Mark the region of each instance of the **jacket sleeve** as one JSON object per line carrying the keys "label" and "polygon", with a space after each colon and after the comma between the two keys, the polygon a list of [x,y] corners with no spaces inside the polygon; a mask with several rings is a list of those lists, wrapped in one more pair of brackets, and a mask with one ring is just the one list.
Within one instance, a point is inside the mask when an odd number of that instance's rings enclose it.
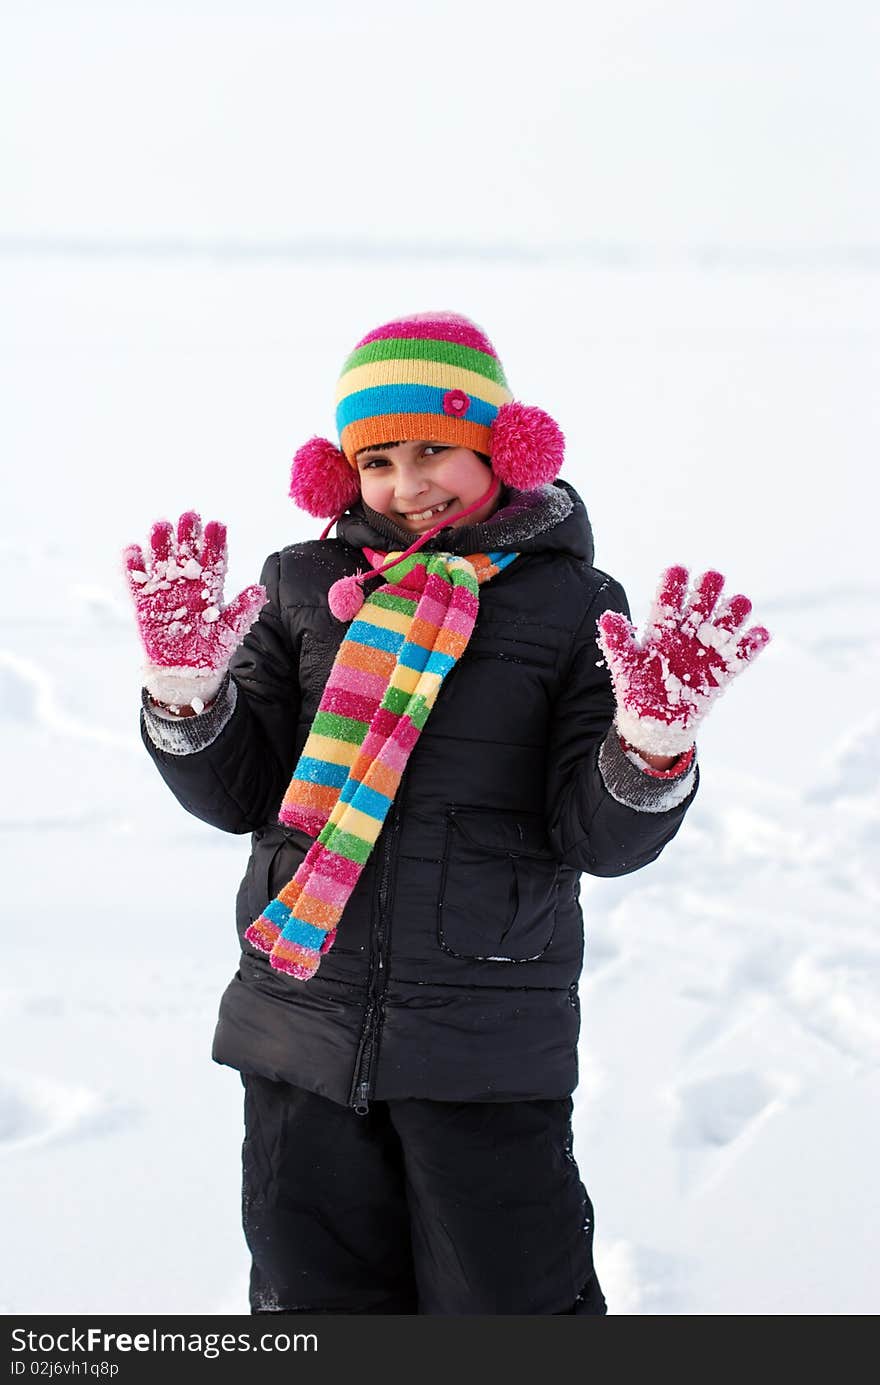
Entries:
{"label": "jacket sleeve", "polygon": [[276,817],[293,770],[296,726],[299,709],[298,654],[286,630],[279,603],[280,556],[276,553],[266,560],[261,577],[268,599],[259,616],[232,657],[228,673],[211,707],[196,718],[170,719],[153,710],[145,696],[141,719],[141,737],[161,776],[184,809],[207,823],[234,834],[255,830]]}
{"label": "jacket sleeve", "polygon": [[623,587],[608,577],[594,599],[575,638],[569,670],[555,708],[548,763],[547,808],[550,841],[559,859],[579,870],[602,877],[629,874],[656,859],[675,834],[696,791],[699,775],[694,761],[678,778],[657,779],[641,770],[624,752],[612,723],[615,705],[610,676],[596,637],[596,620],[606,609],[630,614]]}

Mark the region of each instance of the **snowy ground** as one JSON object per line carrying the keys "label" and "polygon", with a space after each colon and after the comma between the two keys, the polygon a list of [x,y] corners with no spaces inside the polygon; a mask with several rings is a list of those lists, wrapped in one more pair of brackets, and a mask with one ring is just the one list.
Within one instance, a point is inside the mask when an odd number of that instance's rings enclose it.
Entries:
{"label": "snowy ground", "polygon": [[876,1314],[880,1048],[878,905],[880,582],[875,568],[878,276],[852,269],[556,266],[243,262],[6,255],[0,264],[0,344],[9,385],[0,438],[10,471],[0,563],[0,736],[9,791],[0,803],[4,864],[4,977],[0,985],[0,1137],[5,1249],[0,1306],[5,1313],[245,1312],[246,1256],[238,1224],[239,1078],[208,1059],[217,999],[236,963],[231,906],[248,847],[187,817],[165,791],[138,742],[138,650],[115,556],[157,517],[194,505],[230,524],[230,594],[255,577],[266,552],[318,529],[285,501],[288,456],[311,432],[329,432],[335,372],[356,336],[397,311],[452,306],[483,322],[501,350],[515,391],[557,415],[569,436],[568,476],[584,493],[596,530],[598,564],[622,579],[639,616],[665,563],[715,564],[752,597],[775,642],[716,711],[701,740],[702,792],[678,838],[657,866],[621,881],[584,880],[588,928],[581,1085],[576,1096],[576,1152],[597,1211],[597,1264],[612,1312],[638,1314]]}

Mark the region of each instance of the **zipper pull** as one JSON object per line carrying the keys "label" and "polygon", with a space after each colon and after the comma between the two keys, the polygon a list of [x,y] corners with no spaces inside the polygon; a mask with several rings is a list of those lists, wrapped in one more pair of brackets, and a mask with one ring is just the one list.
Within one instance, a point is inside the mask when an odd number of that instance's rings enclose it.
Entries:
{"label": "zipper pull", "polygon": [[365,1080],[358,1085],[357,1092],[357,1100],[353,1110],[359,1115],[367,1115],[369,1111],[369,1103],[367,1098],[368,1088],[368,1084]]}

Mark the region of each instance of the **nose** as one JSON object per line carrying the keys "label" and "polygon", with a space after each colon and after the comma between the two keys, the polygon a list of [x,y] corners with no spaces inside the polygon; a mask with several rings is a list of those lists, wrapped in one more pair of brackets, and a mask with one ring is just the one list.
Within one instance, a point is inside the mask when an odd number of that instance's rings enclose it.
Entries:
{"label": "nose", "polygon": [[400,467],[397,475],[395,489],[395,497],[401,509],[415,508],[414,502],[426,494],[430,487],[429,479],[416,467]]}

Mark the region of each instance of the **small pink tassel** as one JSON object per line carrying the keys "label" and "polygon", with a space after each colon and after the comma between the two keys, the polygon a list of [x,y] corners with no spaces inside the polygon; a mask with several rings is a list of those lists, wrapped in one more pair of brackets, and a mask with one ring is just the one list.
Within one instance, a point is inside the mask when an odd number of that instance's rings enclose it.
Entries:
{"label": "small pink tassel", "polygon": [[331,613],[342,622],[348,622],[354,619],[363,606],[364,596],[360,573],[337,580],[329,589],[328,600]]}

